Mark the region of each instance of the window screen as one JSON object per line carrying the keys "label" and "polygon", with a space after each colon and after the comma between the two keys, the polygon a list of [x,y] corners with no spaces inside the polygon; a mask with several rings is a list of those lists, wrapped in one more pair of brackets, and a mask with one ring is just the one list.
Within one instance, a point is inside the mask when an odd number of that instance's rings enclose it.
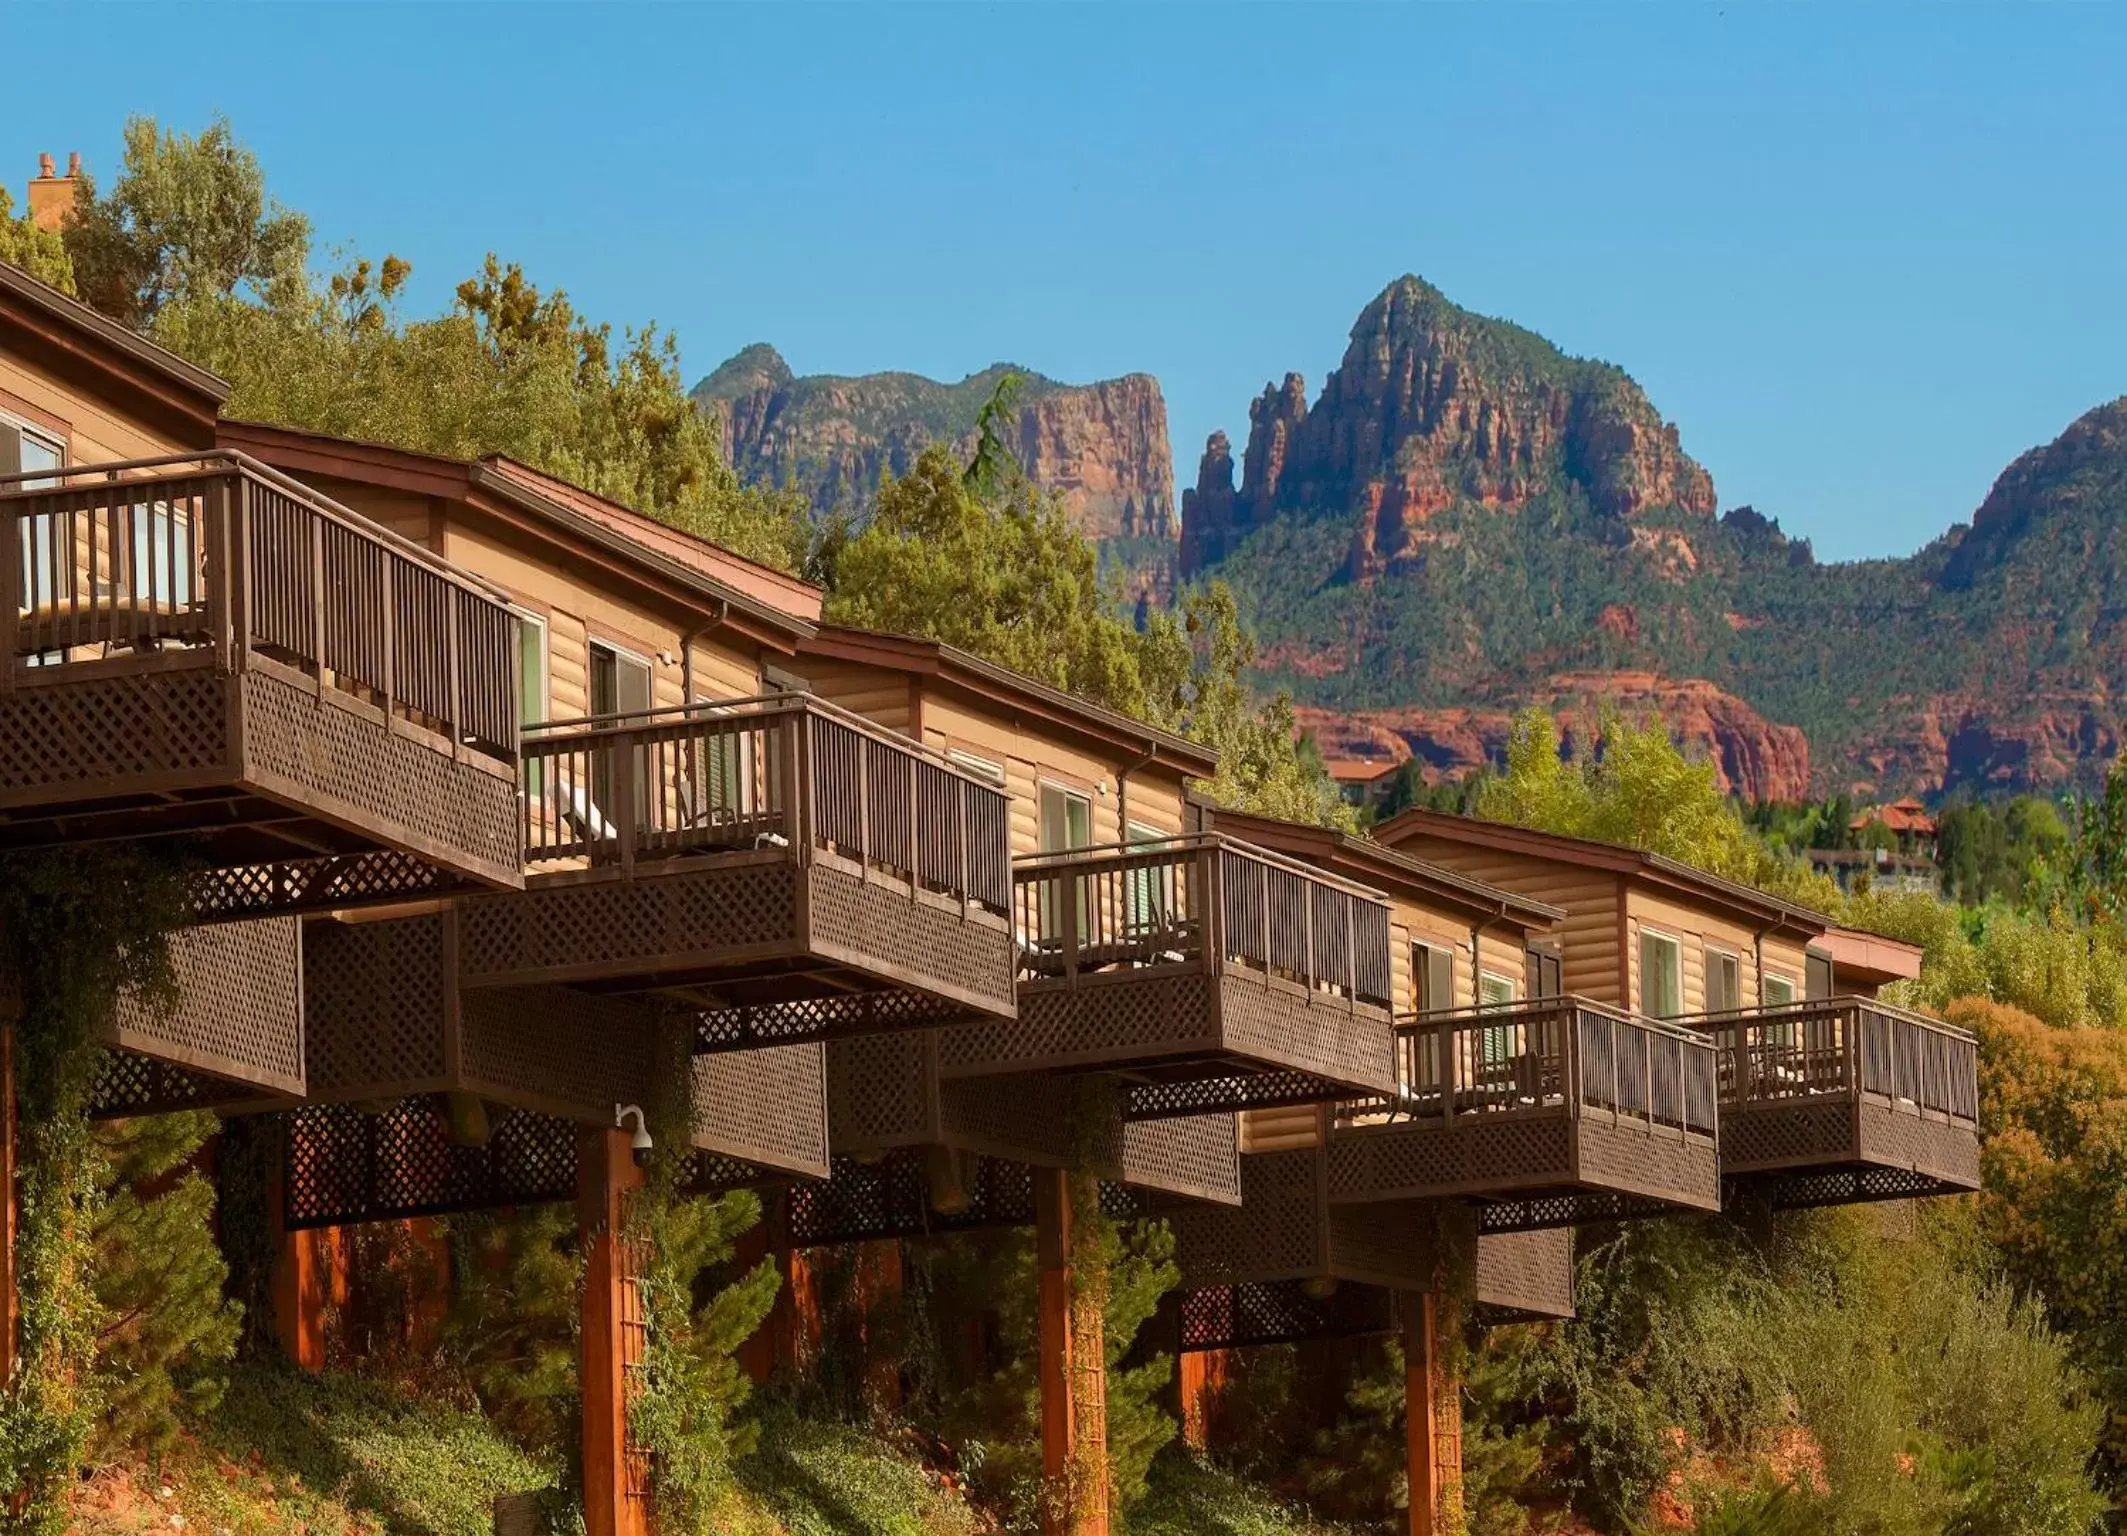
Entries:
{"label": "window screen", "polygon": [[1739,957],[1735,954],[1707,948],[1704,955],[1705,973],[1705,1011],[1715,1013],[1729,1012],[1741,1007]]}
{"label": "window screen", "polygon": [[1682,1013],[1681,948],[1675,939],[1649,932],[1642,932],[1640,939],[1640,999],[1642,1012],[1657,1018],[1674,1017]]}

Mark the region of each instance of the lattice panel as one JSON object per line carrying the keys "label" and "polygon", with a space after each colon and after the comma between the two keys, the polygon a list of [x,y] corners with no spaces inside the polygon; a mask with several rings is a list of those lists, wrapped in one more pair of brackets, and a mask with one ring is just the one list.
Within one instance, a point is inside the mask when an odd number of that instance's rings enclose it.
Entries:
{"label": "lattice panel", "polygon": [[297,804],[314,803],[394,844],[411,838],[476,870],[514,879],[521,867],[520,820],[514,779],[456,760],[427,736],[388,730],[384,719],[341,703],[329,688],[321,698],[292,675],[262,663],[243,673],[245,775],[278,790],[294,787]]}
{"label": "lattice panel", "polygon": [[1187,1289],[1249,1281],[1322,1278],[1329,1274],[1329,1237],[1316,1148],[1248,1155],[1239,1168],[1243,1204],[1235,1208],[1197,1203],[1178,1205],[1164,1212],[1176,1237],[1176,1261]]}
{"label": "lattice panel", "polygon": [[1272,1071],[1134,1085],[1129,1091],[1125,1114],[1130,1121],[1147,1121],[1174,1116],[1196,1116],[1284,1106],[1342,1102],[1352,1097],[1349,1086],[1313,1075],[1290,1071]]}
{"label": "lattice panel", "polygon": [[1948,1184],[1925,1173],[1902,1169],[1870,1167],[1769,1175],[1745,1181],[1752,1193],[1773,1209],[1795,1209],[1966,1193],[1968,1187]]}
{"label": "lattice panel", "polygon": [[797,868],[785,859],[764,862],[749,854],[745,863],[687,861],[677,870],[638,871],[634,877],[531,884],[523,893],[469,898],[461,903],[461,977],[466,986],[513,984],[577,975],[621,976],[727,965],[739,949],[795,955],[797,939]]}
{"label": "lattice panel", "polygon": [[830,1042],[826,1047],[830,1143],[838,1153],[863,1153],[942,1140],[931,1039],[919,1033],[873,1035]]}
{"label": "lattice panel", "polygon": [[1588,1186],[1663,1198],[1683,1206],[1712,1210],[1719,1208],[1720,1167],[1716,1146],[1709,1140],[1687,1139],[1584,1119],[1578,1125],[1580,1183]]}
{"label": "lattice panel", "polygon": [[1516,1318],[1567,1318],[1574,1315],[1574,1268],[1573,1237],[1570,1228],[1560,1227],[1522,1232],[1481,1235],[1476,1242],[1475,1301],[1492,1314],[1508,1314]]}
{"label": "lattice panel", "polygon": [[1199,973],[1145,977],[1096,978],[1074,989],[1030,987],[1021,995],[1017,1021],[972,1023],[949,1028],[941,1035],[941,1069],[947,1077],[1059,1067],[1119,1065],[1187,1050],[1208,1051],[1217,1047],[1210,979]]}
{"label": "lattice panel", "polygon": [[1237,1203],[1241,1197],[1236,1120],[1230,1115],[1205,1115],[1126,1124],[1122,1127],[1119,1167],[1121,1181],[1133,1187],[1226,1204]]}
{"label": "lattice panel", "polygon": [[827,865],[815,864],[807,869],[814,943],[869,959],[880,968],[881,979],[901,979],[920,986],[926,978],[955,994],[984,1001],[993,1011],[1010,1018],[1016,1008],[1015,947],[1008,927],[988,914],[970,915],[894,892]]}
{"label": "lattice panel", "polygon": [[1977,1189],[1980,1179],[1977,1126],[1926,1121],[1915,1115],[1875,1105],[1863,1105],[1861,1121],[1861,1160],[1873,1164],[1913,1169],[1948,1184]]}
{"label": "lattice panel", "polygon": [[505,1110],[491,1118],[487,1143],[477,1147],[453,1145],[444,1116],[431,1099],[406,1100],[377,1115],[346,1106],[305,1106],[284,1117],[285,1223],[295,1229],[570,1200],[575,1196],[577,1128],[563,1121],[519,1110]]}
{"label": "lattice panel", "polygon": [[131,993],[121,996],[105,1040],[116,1047],[279,1093],[299,1095],[305,1091],[304,1006],[299,924],[292,917],[178,930],[169,939],[170,960],[177,990],[176,1006],[166,1014]]}
{"label": "lattice panel", "polygon": [[[1078,1090],[1075,1084],[1029,1075],[943,1082],[939,1087],[942,1132],[948,1144],[1044,1166],[1065,1166],[1074,1154],[1073,1107]],[[1119,1170],[1121,1121],[1110,1115],[1097,1127],[1085,1126],[1080,1148],[1105,1177]]]}
{"label": "lattice panel", "polygon": [[1336,1337],[1362,1337],[1396,1332],[1398,1325],[1392,1292],[1376,1286],[1344,1282],[1325,1288],[1301,1280],[1212,1287],[1185,1292],[1180,1301],[1182,1351],[1203,1351]]}
{"label": "lattice panel", "polygon": [[1570,1181],[1573,1171],[1571,1124],[1561,1116],[1471,1116],[1447,1128],[1427,1120],[1336,1129],[1331,1138],[1329,1163],[1332,1198],[1340,1201],[1439,1197],[1548,1187]]}
{"label": "lattice panel", "polygon": [[204,871],[193,880],[190,895],[196,920],[205,924],[280,914],[314,913],[363,907],[444,894],[467,888],[464,878],[397,849]]}
{"label": "lattice panel", "polygon": [[918,991],[876,990],[853,993],[841,993],[759,1006],[744,1006],[700,1012],[696,1019],[695,1048],[702,1052],[748,1050],[763,1046],[849,1038],[866,1035],[937,1028],[969,1017],[966,1005]]}
{"label": "lattice panel", "polygon": [[96,794],[115,796],[135,791],[140,780],[171,774],[201,774],[223,769],[232,783],[237,776],[227,737],[227,677],[202,667],[136,675],[119,675],[21,687],[0,695],[0,807],[26,807],[49,801],[77,802]]}
{"label": "lattice panel", "polygon": [[1541,1191],[1524,1197],[1483,1202],[1478,1209],[1478,1227],[1481,1236],[1668,1216],[1676,1214],[1673,1204],[1656,1198],[1612,1192],[1581,1190]]}
{"label": "lattice panel", "polygon": [[[894,1152],[875,1162],[834,1157],[828,1181],[795,1187],[789,1194],[789,1229],[795,1246],[808,1246],[1028,1224],[1033,1222],[1032,1184],[1028,1168],[997,1158],[960,1157],[934,1150]],[[934,1175],[941,1186],[953,1188],[965,1197],[958,1210],[942,1211],[933,1206]]]}
{"label": "lattice panel", "polygon": [[816,1044],[699,1057],[693,1061],[693,1133],[696,1147],[780,1171],[825,1179],[829,1171],[824,1048]]}
{"label": "lattice panel", "polygon": [[1416,1201],[1362,1206],[1330,1206],[1327,1217],[1329,1274],[1341,1280],[1356,1280],[1400,1288],[1425,1289],[1442,1275],[1433,1207]]}
{"label": "lattice panel", "polygon": [[1856,1158],[1854,1106],[1848,1099],[1825,1101],[1804,1100],[1747,1105],[1723,1105],[1720,1114],[1720,1161],[1723,1173],[1731,1175],[1812,1164],[1844,1164]]}
{"label": "lattice panel", "polygon": [[444,937],[440,918],[428,916],[358,924],[311,923],[303,935],[309,1095],[315,1098],[390,1098],[447,1087]]}
{"label": "lattice panel", "polygon": [[239,1084],[142,1056],[119,1051],[105,1051],[102,1056],[90,1104],[90,1118],[107,1119],[208,1108],[255,1101],[260,1097],[256,1086]]}
{"label": "lattice panel", "polygon": [[1222,978],[1221,1014],[1225,1047],[1236,1054],[1270,1066],[1283,1067],[1338,1082],[1367,1093],[1392,1093],[1397,1085],[1394,1057],[1394,1030],[1388,1014],[1375,1010],[1348,1011],[1330,999],[1232,977]]}
{"label": "lattice panel", "polygon": [[461,992],[462,1026],[460,1084],[487,1097],[598,1126],[611,1125],[616,1103],[645,1103],[652,1095],[662,1017],[658,1004],[637,998],[596,996],[564,987],[528,987]]}

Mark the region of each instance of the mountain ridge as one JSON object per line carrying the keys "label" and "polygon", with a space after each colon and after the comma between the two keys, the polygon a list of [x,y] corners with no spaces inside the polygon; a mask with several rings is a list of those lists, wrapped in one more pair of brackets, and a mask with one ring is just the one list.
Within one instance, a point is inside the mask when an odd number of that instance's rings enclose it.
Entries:
{"label": "mountain ridge", "polygon": [[[1721,508],[1712,476],[1623,367],[1566,354],[1534,331],[1462,309],[1420,277],[1402,276],[1361,309],[1339,363],[1312,396],[1297,372],[1267,384],[1251,403],[1242,451],[1215,431],[1178,506],[1147,493],[1123,516],[1131,487],[1172,481],[1158,383],[1143,374],[1074,389],[1032,374],[1022,404],[1022,464],[1068,500],[1133,593],[1155,601],[1179,580],[1226,579],[1260,638],[1259,681],[1288,689],[1335,756],[1414,755],[1440,776],[1495,760],[1515,708],[1662,710],[1737,792],[1768,799],[1828,792],[2050,790],[2094,784],[2127,738],[2127,595],[2127,513],[2127,397],[2097,406],[2005,467],[1976,511],[1909,556],[1828,564],[1752,506]],[[696,393],[734,425],[761,418],[735,463],[754,479],[837,454],[891,466],[921,425],[941,437],[958,423],[924,399],[887,398],[915,375],[799,380],[770,348],[747,348]],[[904,431],[865,434],[866,390],[879,390]],[[1126,432],[1109,390],[1136,381]],[[845,470],[820,481],[833,497],[851,494]]]}

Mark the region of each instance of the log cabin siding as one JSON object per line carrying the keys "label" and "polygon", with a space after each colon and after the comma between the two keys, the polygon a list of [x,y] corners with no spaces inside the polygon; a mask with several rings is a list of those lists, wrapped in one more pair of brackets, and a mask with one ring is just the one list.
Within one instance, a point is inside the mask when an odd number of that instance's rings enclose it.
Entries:
{"label": "log cabin siding", "polygon": [[184,443],[119,411],[108,402],[83,393],[16,356],[0,354],[0,413],[25,419],[42,434],[63,437],[68,466],[85,465],[158,457],[182,452],[196,445]]}
{"label": "log cabin siding", "polygon": [[915,734],[916,709],[914,681],[906,675],[877,668],[813,660],[806,667],[807,683],[816,695],[888,729],[907,735]]}

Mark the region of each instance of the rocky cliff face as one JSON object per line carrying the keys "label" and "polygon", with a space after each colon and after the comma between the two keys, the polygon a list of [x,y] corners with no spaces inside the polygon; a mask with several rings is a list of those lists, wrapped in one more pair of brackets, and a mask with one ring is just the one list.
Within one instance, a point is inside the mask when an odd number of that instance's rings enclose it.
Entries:
{"label": "rocky cliff face", "polygon": [[1015,447],[1021,466],[1035,482],[1056,493],[1079,526],[1093,538],[1172,541],[1176,532],[1172,464],[1164,402],[1157,381],[1142,373],[1078,387],[1000,364],[952,385],[901,372],[851,377],[795,376],[773,348],[758,343],[741,351],[695,388],[694,399],[716,419],[727,456],[744,479],[801,490],[821,513],[857,512],[869,501],[881,473],[902,474],[929,443],[943,440],[964,453],[973,451],[977,414],[1007,370],[1022,378]]}
{"label": "rocky cliff face", "polygon": [[1678,436],[1625,374],[1609,366],[1567,357],[1532,333],[1462,310],[1421,279],[1407,276],[1392,284],[1360,314],[1341,362],[1311,408],[1298,373],[1267,389],[1250,407],[1250,429],[1237,490],[1223,435],[1215,436],[1183,505],[1182,569],[1191,574],[1218,563],[1252,532],[1279,518],[1333,516],[1354,521],[1346,575],[1370,579],[1429,543],[1428,523],[1451,505],[1474,504],[1512,513],[1541,493],[1577,490],[1599,515],[1624,522],[1659,507],[1710,518],[1717,507],[1711,477],[1680,448]]}
{"label": "rocky cliff face", "polygon": [[1799,800],[1811,791],[1809,743],[1799,728],[1771,723],[1744,701],[1703,680],[1675,680],[1644,672],[1559,674],[1517,701],[1516,706],[1465,706],[1344,712],[1302,707],[1297,714],[1302,727],[1314,733],[1326,757],[1400,763],[1417,757],[1432,780],[1459,778],[1473,769],[1503,764],[1516,708],[1537,705],[1553,711],[1568,734],[1592,733],[1606,707],[1632,719],[1656,713],[1683,747],[1713,763],[1721,789],[1748,799]]}

